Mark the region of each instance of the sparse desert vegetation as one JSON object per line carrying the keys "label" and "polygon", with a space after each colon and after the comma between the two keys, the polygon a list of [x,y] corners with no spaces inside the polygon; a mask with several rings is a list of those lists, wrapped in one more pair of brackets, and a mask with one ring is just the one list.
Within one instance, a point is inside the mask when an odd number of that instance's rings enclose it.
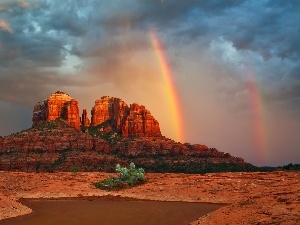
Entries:
{"label": "sparse desert vegetation", "polygon": [[116,176],[111,176],[103,180],[99,181],[93,184],[97,187],[104,190],[118,190],[124,188],[132,187],[140,185],[145,183],[146,179],[144,174],[145,172],[143,168],[136,168],[134,163],[132,161],[129,166],[129,168],[125,167],[121,167],[120,164],[116,164],[116,170],[119,174],[119,176],[115,177]]}

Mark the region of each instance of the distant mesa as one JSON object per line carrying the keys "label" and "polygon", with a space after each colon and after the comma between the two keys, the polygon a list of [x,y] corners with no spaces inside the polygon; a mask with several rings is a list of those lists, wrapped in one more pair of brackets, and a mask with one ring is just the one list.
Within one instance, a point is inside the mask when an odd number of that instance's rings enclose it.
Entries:
{"label": "distant mesa", "polygon": [[34,106],[32,122],[34,127],[35,126],[43,122],[55,120],[59,118],[65,121],[68,125],[73,127],[78,130],[82,127],[96,126],[108,122],[106,127],[103,127],[103,130],[112,130],[119,134],[122,137],[162,137],[158,121],[157,121],[145,107],[136,103],[129,105],[119,98],[104,96],[94,102],[95,104],[91,111],[91,121],[88,117],[86,109],[83,109],[82,116],[79,116],[79,110],[78,101],[62,91],[57,91],[49,96],[46,100],[39,102]]}

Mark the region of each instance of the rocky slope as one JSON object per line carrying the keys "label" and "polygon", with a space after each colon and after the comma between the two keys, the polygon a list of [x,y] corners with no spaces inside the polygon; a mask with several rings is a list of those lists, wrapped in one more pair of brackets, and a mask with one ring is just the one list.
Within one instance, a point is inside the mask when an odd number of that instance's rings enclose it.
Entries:
{"label": "rocky slope", "polygon": [[[164,172],[177,172],[200,173],[214,171],[236,171],[257,170],[252,164],[245,163],[243,159],[234,157],[227,153],[226,154],[215,149],[211,149],[204,145],[181,144],[165,137],[143,137],[115,139],[116,133],[108,137],[108,141],[101,138],[104,136],[95,137],[87,132],[83,132],[79,131],[65,123],[63,120],[57,119],[58,120],[44,122],[29,129],[16,134],[0,138],[0,170],[25,171],[68,171],[76,168],[82,171],[114,171],[114,168],[117,163],[126,164],[133,162],[149,171]],[[114,142],[111,140],[118,140]]]}

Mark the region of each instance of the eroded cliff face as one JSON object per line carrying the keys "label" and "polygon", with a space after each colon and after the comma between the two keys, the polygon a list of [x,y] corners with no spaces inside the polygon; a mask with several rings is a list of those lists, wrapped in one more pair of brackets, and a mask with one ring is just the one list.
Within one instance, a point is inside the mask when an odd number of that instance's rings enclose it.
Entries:
{"label": "eroded cliff face", "polygon": [[62,106],[61,118],[65,120],[69,125],[77,129],[79,129],[81,124],[79,114],[79,108],[77,100],[72,99],[72,100],[69,101],[64,103],[63,108]]}
{"label": "eroded cliff face", "polygon": [[131,104],[129,109],[127,119],[126,117],[125,123],[122,129],[122,137],[128,137],[132,136],[139,137],[162,137],[158,121],[151,115],[150,111],[146,110],[145,106],[141,106],[136,103],[132,104]]}
{"label": "eroded cliff face", "polygon": [[122,132],[122,128],[128,115],[128,111],[129,107],[128,106],[124,101],[119,98],[110,97],[106,96],[104,96],[97,100],[96,99],[95,104],[91,111],[91,125],[96,126],[105,122],[109,120],[110,121],[110,125],[116,132],[120,133]]}
{"label": "eroded cliff face", "polygon": [[104,96],[94,102],[95,104],[91,111],[91,121],[89,120],[86,109],[83,110],[81,118],[79,115],[79,110],[78,101],[66,94],[60,91],[51,94],[51,96],[47,99],[38,103],[34,106],[32,122],[34,126],[42,122],[51,121],[59,118],[64,120],[69,125],[79,130],[81,125],[85,127],[96,126],[105,123],[107,124],[101,128],[101,132],[106,133],[113,131],[122,137],[160,137],[162,136],[158,122],[145,107],[136,103],[129,105],[119,98]]}
{"label": "eroded cliff face", "polygon": [[145,107],[146,106],[141,106],[136,103],[132,104],[129,107],[122,99],[111,97],[105,96],[95,101],[95,104],[91,112],[92,116],[92,120],[91,125],[96,126],[110,120],[110,127],[118,133],[123,137],[162,137],[161,133],[158,121],[157,121]]}
{"label": "eroded cliff face", "polygon": [[80,123],[79,110],[78,101],[74,99],[70,96],[60,91],[58,91],[52,94],[51,94],[49,98],[43,101],[39,102],[34,106],[32,122],[33,122],[33,126],[37,125],[42,122],[51,121],[60,118],[66,121],[66,123],[75,128],[78,129],[80,128]]}

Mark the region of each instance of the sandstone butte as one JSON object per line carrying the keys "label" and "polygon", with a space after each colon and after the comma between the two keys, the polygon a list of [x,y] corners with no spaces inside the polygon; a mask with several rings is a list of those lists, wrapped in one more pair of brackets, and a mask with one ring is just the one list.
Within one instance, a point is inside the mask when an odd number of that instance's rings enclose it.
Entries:
{"label": "sandstone butte", "polygon": [[[300,210],[299,206],[300,198],[299,173],[277,172],[270,173],[246,172],[241,171],[257,171],[256,167],[246,162],[242,159],[200,144],[179,143],[162,136],[158,123],[146,108],[135,103],[128,106],[122,99],[105,96],[96,101],[91,111],[91,120],[89,120],[86,108],[79,117],[78,101],[63,92],[59,91],[54,93],[47,99],[36,104],[33,111],[32,128],[4,137],[0,137],[0,220],[30,213],[30,209],[15,200],[22,198],[39,198],[91,196],[105,196],[109,195],[161,201],[181,201],[223,203],[229,204],[191,224],[300,224]],[[135,188],[116,192],[105,192],[94,188],[91,183],[111,175],[103,172],[113,172],[116,164],[128,165],[132,161],[139,167],[145,168],[147,172],[161,172],[159,173],[147,173],[148,183]],[[79,173],[62,172],[73,168],[80,169]],[[240,171],[234,173],[210,173],[220,171]],[[173,173],[169,172],[182,172],[191,174]],[[9,171],[24,171],[22,172],[7,172]],[[42,173],[27,173],[29,172],[44,172]]]}
{"label": "sandstone butte", "polygon": [[162,136],[160,131],[159,124],[145,107],[146,106],[141,106],[136,103],[132,104],[129,107],[122,99],[105,96],[95,101],[95,104],[91,111],[91,123],[87,115],[87,111],[85,108],[82,113],[82,117],[79,117],[79,110],[78,101],[61,91],[57,91],[51,95],[48,99],[37,103],[34,107],[32,121],[34,126],[43,122],[55,120],[59,118],[65,121],[69,125],[76,129],[80,129],[80,126],[90,126],[88,125],[96,126],[110,120],[111,129],[114,130],[123,137],[127,137],[131,136],[138,137],[160,137]]}
{"label": "sandstone butte", "polygon": [[56,120],[54,119],[61,118],[66,121],[66,123],[75,128],[78,129],[80,128],[80,123],[79,112],[78,101],[72,98],[68,95],[60,91],[56,91],[58,92],[53,93],[49,98],[43,101],[39,102],[34,106],[33,115],[32,122],[33,120],[33,125],[36,125],[42,122]]}
{"label": "sandstone butte", "polygon": [[96,126],[105,122],[109,120],[111,128],[121,135],[123,137],[131,137],[129,136],[138,137],[162,137],[158,121],[154,119],[150,112],[144,107],[146,106],[141,106],[136,103],[132,104],[129,106],[122,100],[119,98],[104,96],[94,102],[95,104],[91,111],[91,125]]}
{"label": "sandstone butte", "polygon": [[115,164],[129,164],[131,160],[138,166],[142,167],[149,171],[158,172],[175,172],[198,173],[218,171],[252,171],[258,169],[242,159],[206,146],[198,144],[180,143],[162,136],[158,122],[145,107],[136,103],[128,105],[119,98],[105,96],[95,101],[95,104],[91,111],[91,121],[89,119],[85,108],[80,118],[79,111],[78,101],[61,91],[57,91],[45,100],[37,103],[33,108],[32,127],[19,133],[0,138],[0,170],[21,171],[37,171],[41,172],[68,171],[73,168],[78,168],[82,171],[104,171],[109,172],[114,171]]}

